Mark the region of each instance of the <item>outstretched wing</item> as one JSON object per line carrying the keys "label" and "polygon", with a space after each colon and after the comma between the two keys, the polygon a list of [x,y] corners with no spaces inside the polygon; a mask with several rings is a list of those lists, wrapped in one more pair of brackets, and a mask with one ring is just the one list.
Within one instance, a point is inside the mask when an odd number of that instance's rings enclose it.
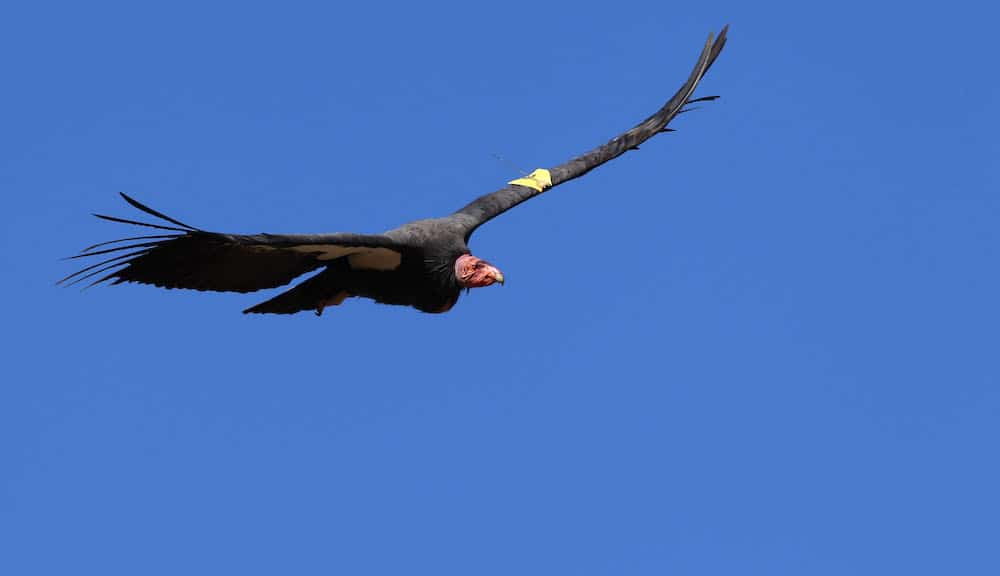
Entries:
{"label": "outstretched wing", "polygon": [[579,177],[631,150],[636,149],[644,142],[659,133],[669,131],[668,124],[680,113],[684,111],[684,106],[698,101],[713,100],[718,97],[691,98],[702,78],[718,56],[725,45],[728,26],[722,29],[717,38],[710,34],[694,68],[686,82],[665,105],[650,117],[626,132],[614,138],[607,143],[569,161],[548,170],[537,170],[527,177],[512,181],[508,187],[480,197],[455,213],[468,227],[467,237],[479,226],[502,213],[550,188]]}
{"label": "outstretched wing", "polygon": [[343,257],[353,269],[392,270],[399,266],[403,256],[409,249],[384,236],[344,233],[300,235],[277,235],[273,234],[237,235],[204,231],[178,221],[148,207],[122,193],[122,197],[134,207],[167,223],[157,224],[95,214],[102,219],[160,230],[166,233],[137,236],[104,242],[89,247],[70,259],[101,257],[99,261],[73,273],[57,283],[71,285],[96,277],[90,284],[136,282],[162,287],[217,291],[248,292],[285,285],[297,277]]}

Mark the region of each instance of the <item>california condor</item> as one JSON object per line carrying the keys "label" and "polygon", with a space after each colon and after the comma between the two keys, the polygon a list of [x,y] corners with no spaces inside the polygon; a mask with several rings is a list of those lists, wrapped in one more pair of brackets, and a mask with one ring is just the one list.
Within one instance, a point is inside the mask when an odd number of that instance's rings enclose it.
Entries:
{"label": "california condor", "polygon": [[291,314],[309,309],[320,315],[325,307],[339,304],[349,297],[367,297],[384,304],[407,305],[428,313],[441,313],[453,308],[462,290],[503,283],[505,277],[497,267],[471,254],[467,241],[479,226],[521,203],[553,187],[579,177],[638,146],[659,133],[669,131],[668,124],[691,103],[713,99],[717,97],[693,98],[694,90],[726,44],[727,26],[714,38],[710,35],[688,79],[670,100],[649,118],[603,145],[555,167],[536,170],[529,175],[509,182],[507,187],[478,198],[449,216],[415,221],[377,235],[345,233],[285,235],[279,234],[240,235],[209,232],[190,226],[150,208],[122,193],[122,197],[135,208],[163,222],[150,223],[102,215],[98,218],[160,230],[164,233],[119,239],[90,246],[73,258],[113,255],[61,279],[58,283],[73,284],[98,276],[93,284],[135,282],[162,287],[217,291],[250,292],[285,285],[301,275],[321,268],[317,274],[275,297],[247,309],[243,313]]}

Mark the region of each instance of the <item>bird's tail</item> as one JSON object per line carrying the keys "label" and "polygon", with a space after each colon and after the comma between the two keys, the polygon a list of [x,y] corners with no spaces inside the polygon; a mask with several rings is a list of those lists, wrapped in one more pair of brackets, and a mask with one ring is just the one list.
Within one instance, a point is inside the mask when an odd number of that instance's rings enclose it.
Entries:
{"label": "bird's tail", "polygon": [[337,280],[341,273],[334,264],[294,287],[266,301],[244,310],[243,314],[292,314],[303,311],[314,310],[319,316],[325,307],[339,304],[350,295],[347,291],[340,287]]}

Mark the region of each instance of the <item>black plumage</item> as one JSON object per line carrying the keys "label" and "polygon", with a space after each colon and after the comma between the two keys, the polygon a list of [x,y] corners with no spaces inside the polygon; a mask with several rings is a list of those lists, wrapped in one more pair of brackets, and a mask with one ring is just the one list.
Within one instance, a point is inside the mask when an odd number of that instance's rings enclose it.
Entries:
{"label": "black plumage", "polygon": [[305,235],[240,235],[209,232],[182,223],[121,194],[136,209],[165,222],[157,224],[101,215],[103,219],[155,229],[163,232],[92,245],[73,258],[106,257],[62,279],[60,283],[73,284],[94,278],[90,284],[136,282],[162,287],[217,291],[248,292],[281,286],[310,271],[323,270],[296,286],[243,312],[288,314],[306,310],[321,312],[325,306],[338,304],[346,297],[367,297],[381,303],[410,306],[425,312],[445,312],[455,304],[462,289],[504,281],[501,273],[487,263],[463,258],[471,253],[467,244],[472,233],[482,224],[550,188],[579,177],[638,146],[658,133],[669,131],[668,124],[686,105],[716,97],[692,98],[695,89],[726,43],[727,27],[715,38],[709,37],[688,79],[669,101],[649,118],[603,145],[551,169],[534,171],[530,176],[512,181],[507,187],[478,198],[449,216],[412,222],[382,234],[370,235],[344,233]]}

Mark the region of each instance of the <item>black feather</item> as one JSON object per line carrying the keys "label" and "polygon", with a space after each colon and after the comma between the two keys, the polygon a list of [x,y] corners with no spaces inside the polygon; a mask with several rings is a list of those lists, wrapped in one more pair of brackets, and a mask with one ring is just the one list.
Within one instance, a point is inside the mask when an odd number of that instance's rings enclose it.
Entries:
{"label": "black feather", "polygon": [[718,95],[713,95],[711,96],[706,96],[693,99],[689,99],[686,103],[687,104],[702,102],[713,101],[718,99],[721,97]]}
{"label": "black feather", "polygon": [[133,244],[96,251],[83,253],[76,255],[64,258],[64,260],[70,260],[99,255],[113,252],[138,248],[151,247],[160,245],[163,242],[158,241],[156,242],[150,242]]}
{"label": "black feather", "polygon": [[146,213],[160,218],[164,220],[193,231],[197,231],[198,229],[163,214],[139,202],[120,191],[120,195],[132,206]]}
{"label": "black feather", "polygon": [[93,213],[93,216],[106,220],[116,222],[140,226],[165,230],[171,230],[185,233],[190,231],[188,229],[153,224],[111,216]]}
{"label": "black feather", "polygon": [[81,250],[81,254],[86,253],[95,248],[106,245],[122,242],[147,239],[155,239],[174,238],[182,236],[184,234],[165,234],[161,235],[148,235],[125,238],[102,242],[89,246]]}
{"label": "black feather", "polygon": [[131,262],[131,258],[140,256],[149,252],[149,250],[142,250],[135,252],[121,255],[107,259],[92,265],[88,266],[69,275],[56,282],[57,285],[61,284],[70,279],[78,276],[93,269],[113,263],[111,265],[80,277],[65,285],[70,286],[104,271],[114,267],[128,264]]}

